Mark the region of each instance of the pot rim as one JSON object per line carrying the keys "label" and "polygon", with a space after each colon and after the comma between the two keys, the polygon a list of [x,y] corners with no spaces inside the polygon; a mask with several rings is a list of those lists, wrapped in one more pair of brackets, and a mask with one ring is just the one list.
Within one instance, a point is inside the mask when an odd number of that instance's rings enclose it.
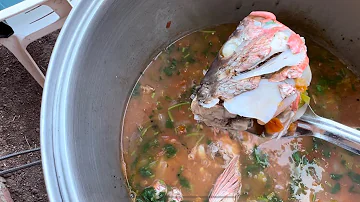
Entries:
{"label": "pot rim", "polygon": [[47,71],[45,84],[42,97],[40,123],[40,136],[42,165],[48,197],[50,201],[79,201],[79,196],[75,188],[75,182],[71,172],[69,161],[70,157],[66,155],[66,133],[65,122],[67,102],[67,94],[70,88],[70,74],[79,53],[79,47],[82,43],[91,25],[95,16],[102,12],[100,8],[104,3],[104,1],[80,1],[76,8],[72,10],[64,24],[58,37],[51,56]]}

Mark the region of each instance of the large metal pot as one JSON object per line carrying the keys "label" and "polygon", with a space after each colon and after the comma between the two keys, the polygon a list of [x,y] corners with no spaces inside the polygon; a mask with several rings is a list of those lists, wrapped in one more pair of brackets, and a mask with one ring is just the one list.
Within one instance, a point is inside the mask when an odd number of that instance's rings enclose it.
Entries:
{"label": "large metal pot", "polygon": [[[253,10],[266,10],[274,12],[280,20],[297,31],[306,31],[305,36],[312,36],[348,62],[356,71],[360,66],[360,23],[356,23],[360,16],[360,2],[353,0],[349,1],[301,0],[198,0],[194,1],[158,0],[105,0],[101,1],[83,0],[70,16],[59,37],[50,62],[43,97],[41,120],[41,141],[43,165],[48,194],[51,201],[99,201],[104,202],[129,200],[123,180],[120,147],[122,120],[130,91],[143,70],[157,53],[175,39],[194,30],[221,23],[238,22]],[[172,21],[170,29],[166,29],[167,21]]]}

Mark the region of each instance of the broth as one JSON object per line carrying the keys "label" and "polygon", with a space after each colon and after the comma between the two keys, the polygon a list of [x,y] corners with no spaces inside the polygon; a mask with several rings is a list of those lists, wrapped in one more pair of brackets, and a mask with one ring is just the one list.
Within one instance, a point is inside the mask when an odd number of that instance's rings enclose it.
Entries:
{"label": "broth", "polygon": [[[205,201],[217,178],[224,170],[224,156],[215,155],[212,159],[208,154],[208,148],[220,141],[225,145],[232,148],[233,152],[240,155],[240,163],[242,179],[241,201],[348,201],[353,200],[360,196],[360,158],[340,148],[314,138],[287,138],[267,143],[253,150],[257,138],[245,135],[245,139],[233,138],[223,131],[217,131],[195,121],[189,105],[191,101],[190,96],[204,75],[204,73],[214,59],[219,49],[236,27],[236,23],[214,27],[210,29],[195,32],[175,42],[154,59],[140,78],[134,89],[128,105],[124,120],[123,135],[123,153],[125,164],[125,175],[127,176],[129,189],[138,196],[144,188],[151,186],[155,179],[162,179],[168,186],[180,188],[186,201]],[[360,109],[358,105],[360,97],[360,83],[358,78],[339,60],[329,52],[311,41],[307,40],[308,53],[313,74],[312,84],[309,89],[312,107],[320,115],[353,126],[360,126]]]}

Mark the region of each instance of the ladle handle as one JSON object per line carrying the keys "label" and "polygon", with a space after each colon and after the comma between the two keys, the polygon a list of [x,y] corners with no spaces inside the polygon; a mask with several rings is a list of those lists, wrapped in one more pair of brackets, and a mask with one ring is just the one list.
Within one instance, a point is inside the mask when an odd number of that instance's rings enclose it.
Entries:
{"label": "ladle handle", "polygon": [[318,129],[322,129],[324,131],[311,129],[315,137],[322,139],[339,146],[347,150],[360,155],[360,131],[356,129],[352,128],[331,120],[315,115],[304,114],[301,118],[301,120],[310,124],[317,127]]}

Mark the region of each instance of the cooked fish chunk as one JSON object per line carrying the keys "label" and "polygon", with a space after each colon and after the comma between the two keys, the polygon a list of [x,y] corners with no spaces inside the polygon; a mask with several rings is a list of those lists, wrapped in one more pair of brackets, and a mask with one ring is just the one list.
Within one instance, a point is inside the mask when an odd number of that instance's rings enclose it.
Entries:
{"label": "cooked fish chunk", "polygon": [[[275,15],[269,12],[257,11],[252,13],[241,21],[238,26],[221,49],[202,80],[192,102],[191,107],[196,120],[202,121],[207,125],[231,131],[243,131],[251,127],[254,120],[262,124],[267,124],[274,118],[281,114],[289,117],[281,117],[281,120],[285,120],[284,125],[284,130],[287,130],[288,123],[296,113],[301,98],[300,94],[306,90],[311,80],[311,72],[304,39],[283,24],[277,21]],[[289,109],[294,113],[281,113]],[[298,83],[302,83],[303,86],[299,86]],[[304,82],[299,82],[300,78]]]}

